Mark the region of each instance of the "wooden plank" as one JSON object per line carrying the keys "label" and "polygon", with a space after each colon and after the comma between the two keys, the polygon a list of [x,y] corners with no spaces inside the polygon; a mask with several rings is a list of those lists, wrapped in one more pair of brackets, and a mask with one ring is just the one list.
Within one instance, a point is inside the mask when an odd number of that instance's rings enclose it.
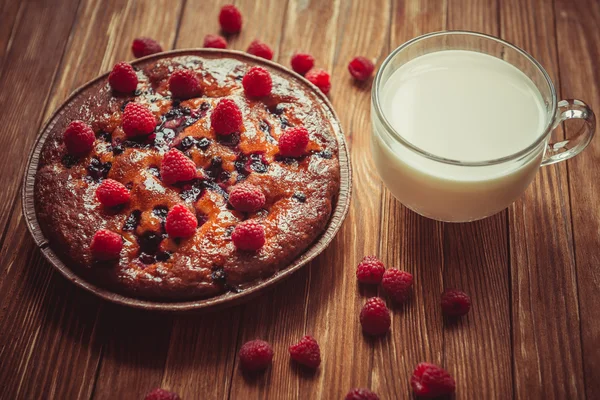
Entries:
{"label": "wooden plank", "polygon": [[[526,192],[509,210],[510,232],[514,391],[516,398],[575,399],[584,397],[583,376],[581,361],[581,348],[575,267],[572,239],[569,193],[566,162],[542,168]],[[545,0],[501,0],[501,37],[527,50],[542,63],[559,89],[554,10]],[[555,132],[554,139],[562,139],[564,133],[560,129]],[[539,229],[549,225],[552,229]],[[566,310],[559,313],[554,310]]]}
{"label": "wooden plank", "polygon": [[4,1],[0,1],[0,15],[2,15],[2,24],[0,24],[0,77],[2,76],[2,72],[7,60],[5,56],[10,49],[12,42],[13,36],[16,32],[16,28],[20,22],[27,2],[21,1],[2,0]]}
{"label": "wooden plank", "polygon": [[[600,143],[596,137],[584,153],[568,161],[569,180],[576,266],[576,284],[578,291],[580,326],[585,392],[589,399],[597,398],[600,388],[600,321],[597,316],[600,305],[600,252],[600,214],[598,210],[600,199],[600,189],[596,183],[600,177]],[[600,57],[600,34],[597,27],[600,16],[600,3],[594,0],[572,2],[563,0],[555,0],[557,40],[560,71],[561,90],[564,98],[577,98],[585,100],[598,114],[600,110],[600,72],[597,66],[597,61]],[[572,137],[577,131],[577,125],[568,123],[566,127],[567,137]],[[552,319],[557,313],[562,314],[570,312],[568,308],[552,310]],[[574,328],[565,334],[577,336],[578,331]]]}

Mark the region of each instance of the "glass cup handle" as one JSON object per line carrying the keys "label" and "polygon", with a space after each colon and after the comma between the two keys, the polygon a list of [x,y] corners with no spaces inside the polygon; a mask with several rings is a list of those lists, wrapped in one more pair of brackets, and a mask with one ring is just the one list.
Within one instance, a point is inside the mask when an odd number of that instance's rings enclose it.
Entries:
{"label": "glass cup handle", "polygon": [[594,112],[583,101],[575,99],[561,100],[558,104],[557,118],[554,125],[554,129],[562,122],[572,119],[580,119],[584,121],[584,124],[574,137],[570,139],[554,143],[548,143],[541,165],[548,165],[568,159],[580,153],[590,142],[594,135],[596,122]]}

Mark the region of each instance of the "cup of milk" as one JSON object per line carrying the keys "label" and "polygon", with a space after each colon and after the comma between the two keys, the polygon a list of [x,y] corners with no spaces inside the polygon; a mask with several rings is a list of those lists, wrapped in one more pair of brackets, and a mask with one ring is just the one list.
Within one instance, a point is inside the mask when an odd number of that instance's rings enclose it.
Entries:
{"label": "cup of milk", "polygon": [[[388,56],[378,71],[372,90],[372,153],[376,167],[383,182],[393,195],[407,207],[426,217],[446,222],[466,222],[484,218],[505,209],[523,193],[541,166],[563,161],[580,153],[589,143],[595,132],[595,117],[591,109],[581,100],[557,100],[555,88],[546,71],[532,56],[512,44],[484,34],[460,31],[448,31],[423,35],[403,44]],[[551,131],[562,122],[570,119],[582,119],[583,127],[576,137],[557,143],[549,143]]]}

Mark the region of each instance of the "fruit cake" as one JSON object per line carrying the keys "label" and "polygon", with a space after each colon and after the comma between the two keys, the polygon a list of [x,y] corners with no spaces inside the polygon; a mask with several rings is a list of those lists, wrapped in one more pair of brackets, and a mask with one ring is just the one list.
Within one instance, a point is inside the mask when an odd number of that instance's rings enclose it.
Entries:
{"label": "fruit cake", "polygon": [[301,79],[272,66],[236,54],[208,53],[201,55],[180,53],[155,56],[132,64],[118,63],[107,77],[98,79],[84,95],[75,96],[58,114],[43,145],[34,187],[36,215],[50,246],[63,262],[79,275],[100,286],[137,298],[176,300],[212,297],[228,291],[240,291],[286,267],[309,247],[325,229],[340,191],[340,171],[338,148],[341,133],[337,121],[322,97]]}

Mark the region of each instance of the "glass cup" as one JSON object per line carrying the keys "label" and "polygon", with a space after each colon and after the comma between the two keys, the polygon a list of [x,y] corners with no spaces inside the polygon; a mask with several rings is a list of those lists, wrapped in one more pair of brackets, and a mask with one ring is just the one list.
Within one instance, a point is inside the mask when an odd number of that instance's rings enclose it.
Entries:
{"label": "glass cup", "polygon": [[[522,194],[533,179],[539,167],[566,160],[580,153],[591,142],[595,129],[595,116],[591,109],[581,100],[566,100],[558,101],[553,83],[544,69],[532,56],[517,47],[498,38],[478,33],[462,31],[447,31],[427,34],[411,40],[400,46],[385,59],[376,76],[373,86],[371,104],[372,131],[371,149],[375,164],[382,181],[394,196],[408,208],[426,217],[447,222],[466,222],[481,219],[494,214],[506,208]],[[420,56],[443,50],[469,50],[494,56],[512,64],[530,78],[539,91],[545,104],[545,128],[533,142],[513,154],[501,158],[481,161],[469,161],[449,159],[428,152],[416,146],[393,128],[382,111],[381,91],[393,73],[404,64]],[[562,122],[571,119],[583,119],[582,128],[573,138],[555,143],[549,143],[551,132]],[[414,162],[409,163],[405,160],[416,158],[421,168],[416,168]],[[430,172],[442,169],[445,173],[437,175]]]}

